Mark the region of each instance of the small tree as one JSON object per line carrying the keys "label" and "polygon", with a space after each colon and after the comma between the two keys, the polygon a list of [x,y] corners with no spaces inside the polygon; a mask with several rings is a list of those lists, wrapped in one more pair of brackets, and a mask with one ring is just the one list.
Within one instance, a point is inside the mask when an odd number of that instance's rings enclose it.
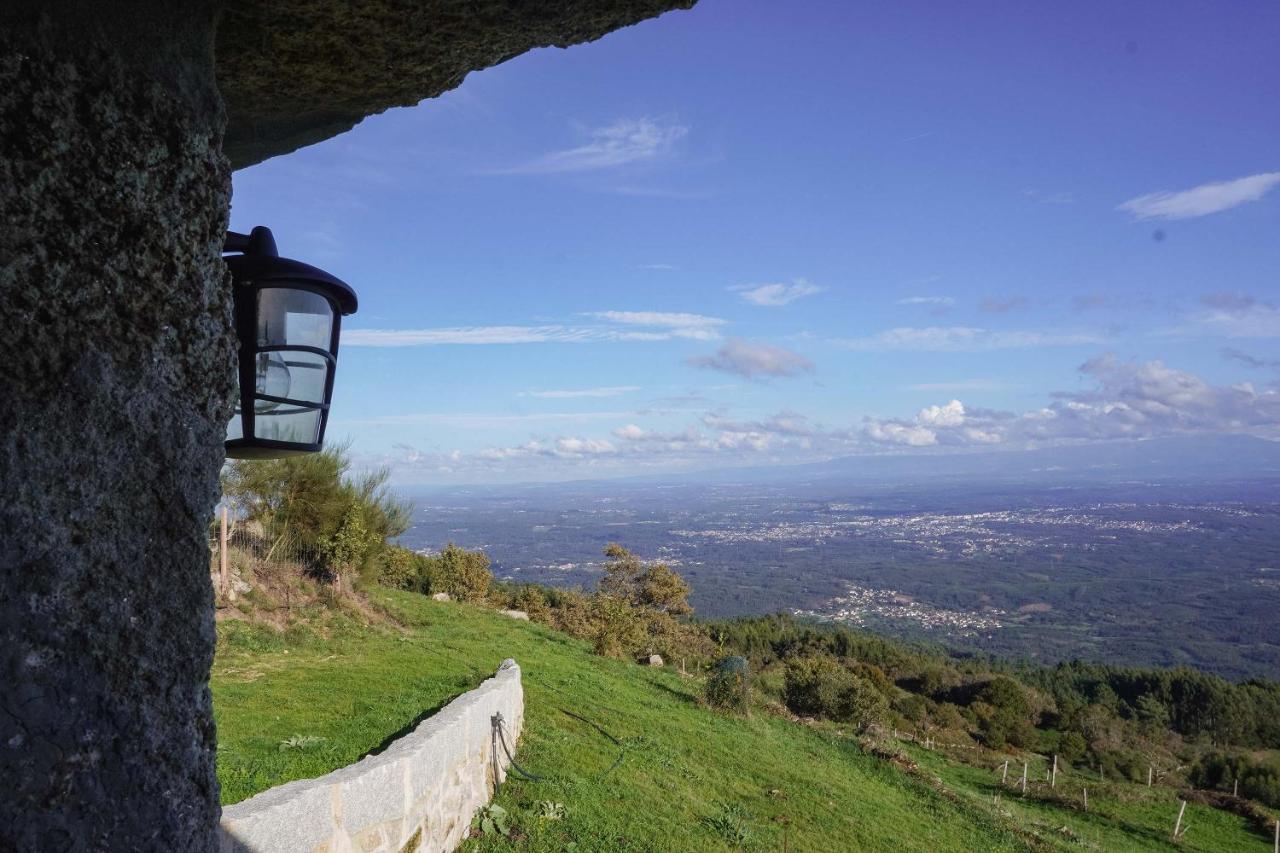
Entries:
{"label": "small tree", "polygon": [[731,656],[723,659],[717,664],[708,678],[704,690],[704,697],[709,706],[744,714],[749,712],[750,693],[749,666],[746,658],[739,656]]}
{"label": "small tree", "polygon": [[599,583],[599,592],[624,599],[636,607],[651,609],[677,616],[690,614],[694,611],[687,600],[692,588],[679,574],[663,563],[645,563],[619,543],[609,543],[604,550],[604,555],[608,558],[604,566],[604,573]]}
{"label": "small tree", "polygon": [[372,548],[381,541],[381,537],[367,529],[362,507],[353,501],[348,507],[335,531],[331,534],[322,535],[318,543],[337,591],[344,591],[344,579],[363,564]]}

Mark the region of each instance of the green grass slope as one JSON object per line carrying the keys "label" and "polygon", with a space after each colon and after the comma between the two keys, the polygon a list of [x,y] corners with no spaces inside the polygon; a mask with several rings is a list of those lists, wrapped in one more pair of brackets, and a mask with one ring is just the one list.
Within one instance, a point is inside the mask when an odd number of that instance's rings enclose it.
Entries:
{"label": "green grass slope", "polygon": [[[922,772],[912,773],[866,753],[838,727],[801,725],[762,711],[741,719],[708,711],[697,703],[698,682],[674,672],[597,658],[585,644],[541,626],[509,619],[491,611],[378,589],[372,596],[400,625],[362,626],[349,616],[319,613],[310,626],[280,633],[235,622],[221,624],[212,684],[219,737],[219,775],[226,804],[289,780],[320,775],[376,750],[446,702],[491,675],[503,658],[514,657],[523,667],[527,719],[516,758],[543,781],[508,780],[495,800],[509,812],[513,840],[491,836],[467,842],[474,849],[579,850],[882,850],[1167,849],[1175,792],[1159,791],[1133,801],[1092,791],[1088,816],[1065,804],[995,795],[999,783],[988,771],[945,760],[940,754],[912,750]],[[1195,804],[1187,808],[1191,828],[1179,847],[1192,850],[1263,850],[1265,842],[1241,818]],[[622,750],[565,710],[587,718],[620,739]]]}

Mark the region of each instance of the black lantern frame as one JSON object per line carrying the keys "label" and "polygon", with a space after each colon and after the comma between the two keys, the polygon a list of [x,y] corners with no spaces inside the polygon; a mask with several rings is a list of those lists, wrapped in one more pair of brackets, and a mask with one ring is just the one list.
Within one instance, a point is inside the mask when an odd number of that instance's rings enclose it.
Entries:
{"label": "black lantern frame", "polygon": [[[228,231],[223,257],[233,277],[234,320],[239,346],[237,406],[224,444],[229,458],[270,459],[321,451],[332,397],[342,316],[355,313],[359,304],[354,290],[338,278],[311,265],[278,256],[271,230],[258,226],[246,235]],[[290,338],[291,327],[306,316],[327,320],[328,333],[323,340]],[[312,391],[306,398],[289,395],[295,373],[324,370],[323,384],[311,381]],[[293,417],[293,434],[281,426]]]}

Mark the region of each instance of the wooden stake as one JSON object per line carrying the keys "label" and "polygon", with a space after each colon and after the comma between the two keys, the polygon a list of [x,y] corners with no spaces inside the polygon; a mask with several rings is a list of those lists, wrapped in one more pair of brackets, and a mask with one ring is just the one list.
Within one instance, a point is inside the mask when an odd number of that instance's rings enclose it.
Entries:
{"label": "wooden stake", "polygon": [[1233,791],[1233,797],[1238,797],[1238,777],[1234,780]]}
{"label": "wooden stake", "polygon": [[227,551],[228,529],[228,509],[225,502],[221,509],[220,540],[220,585],[222,594],[225,600],[229,594],[228,555]]}
{"label": "wooden stake", "polygon": [[1002,780],[1002,785],[1006,784],[1007,778],[1007,774],[1009,762],[1010,761],[1006,760],[1003,765]]}
{"label": "wooden stake", "polygon": [[1027,787],[1027,774],[1028,766],[1026,762],[1024,762],[1021,784],[1022,789],[1022,793],[1025,795]]}
{"label": "wooden stake", "polygon": [[1149,788],[1152,784],[1152,779],[1153,769],[1151,765],[1149,764],[1147,785]]}
{"label": "wooden stake", "polygon": [[1087,788],[1082,789],[1083,793],[1083,807],[1084,811],[1088,812],[1088,799]]}
{"label": "wooden stake", "polygon": [[1275,853],[1280,853],[1280,820],[1276,820],[1274,848]]}
{"label": "wooden stake", "polygon": [[1174,840],[1178,840],[1184,831],[1182,828],[1182,821],[1187,803],[1182,799],[1178,817],[1176,822],[1173,836]]}
{"label": "wooden stake", "polygon": [[1051,788],[1056,788],[1057,761],[1057,757],[1056,753],[1053,757],[1053,763],[1051,779]]}

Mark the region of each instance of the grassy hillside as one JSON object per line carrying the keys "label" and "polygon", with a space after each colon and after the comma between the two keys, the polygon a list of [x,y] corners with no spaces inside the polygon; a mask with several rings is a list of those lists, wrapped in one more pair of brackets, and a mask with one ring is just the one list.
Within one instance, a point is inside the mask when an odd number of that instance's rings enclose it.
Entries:
{"label": "grassy hillside", "polygon": [[[399,623],[363,624],[359,613],[315,608],[307,625],[283,633],[234,621],[222,623],[212,685],[219,732],[219,774],[226,803],[292,779],[314,776],[354,761],[412,727],[418,719],[490,675],[505,656],[517,659],[525,672],[526,723],[517,758],[544,782],[509,780],[495,800],[511,814],[515,841],[489,837],[468,842],[477,849],[582,850],[881,850],[1166,849],[1176,810],[1176,791],[1112,783],[1091,793],[1088,815],[1071,804],[1002,794],[993,772],[911,747],[908,760],[895,763],[873,756],[836,725],[802,725],[760,708],[747,719],[707,711],[697,703],[698,682],[675,673],[596,657],[586,644],[536,624],[510,620],[488,610],[378,588],[371,597]],[[1191,850],[1265,850],[1271,846],[1245,819],[1194,802],[1187,809],[1188,833],[1179,846]],[[619,748],[564,710],[586,717],[622,740],[622,762],[608,774]]]}

